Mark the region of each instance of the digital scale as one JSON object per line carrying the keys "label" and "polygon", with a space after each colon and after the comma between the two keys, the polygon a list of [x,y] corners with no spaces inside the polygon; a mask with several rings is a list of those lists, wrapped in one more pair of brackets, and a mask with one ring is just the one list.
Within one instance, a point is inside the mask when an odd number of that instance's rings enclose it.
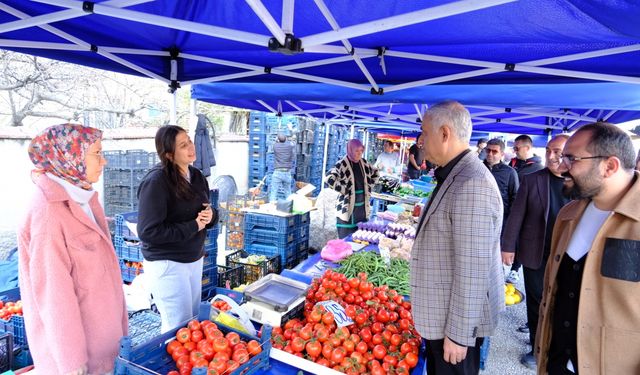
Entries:
{"label": "digital scale", "polygon": [[310,286],[304,283],[275,274],[270,274],[248,286],[245,290],[245,303],[241,306],[248,314],[251,320],[263,324],[268,324],[272,326],[280,326],[285,322],[295,317],[303,311],[307,291]]}

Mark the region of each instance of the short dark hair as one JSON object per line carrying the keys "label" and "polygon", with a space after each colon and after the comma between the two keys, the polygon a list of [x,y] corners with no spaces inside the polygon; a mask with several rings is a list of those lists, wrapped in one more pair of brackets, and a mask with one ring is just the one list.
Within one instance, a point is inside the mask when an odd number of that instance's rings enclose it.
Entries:
{"label": "short dark hair", "polygon": [[478,139],[476,146],[478,146],[483,143],[488,143],[488,139],[486,138],[482,138]]}
{"label": "short dark hair", "polygon": [[383,144],[383,146],[384,146],[388,144],[392,146],[393,146],[393,142],[390,140],[385,140]]}
{"label": "short dark hair", "polygon": [[505,148],[505,144],[504,141],[498,138],[494,138],[488,141],[487,142],[487,146],[492,145],[496,145],[500,147],[501,152],[504,152]]}
{"label": "short dark hair", "polygon": [[605,122],[595,122],[583,126],[577,130],[575,134],[582,132],[591,132],[591,138],[586,150],[593,155],[609,156],[608,157],[614,156],[621,160],[622,167],[626,170],[633,170],[635,167],[635,153],[631,138],[622,130],[613,124]]}
{"label": "short dark hair", "polygon": [[521,135],[517,137],[516,137],[514,141],[515,142],[522,142],[528,145],[533,145],[533,142],[531,137],[527,135]]}

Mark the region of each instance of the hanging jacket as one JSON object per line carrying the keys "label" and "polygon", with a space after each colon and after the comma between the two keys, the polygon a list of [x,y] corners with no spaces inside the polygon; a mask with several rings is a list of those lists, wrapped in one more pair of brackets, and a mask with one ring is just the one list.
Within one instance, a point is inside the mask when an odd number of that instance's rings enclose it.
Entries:
{"label": "hanging jacket", "polygon": [[213,149],[211,145],[210,136],[207,124],[208,119],[204,115],[200,114],[198,117],[197,127],[196,127],[194,143],[196,151],[196,159],[193,164],[194,167],[200,170],[205,177],[211,176],[211,167],[215,167],[216,163]]}

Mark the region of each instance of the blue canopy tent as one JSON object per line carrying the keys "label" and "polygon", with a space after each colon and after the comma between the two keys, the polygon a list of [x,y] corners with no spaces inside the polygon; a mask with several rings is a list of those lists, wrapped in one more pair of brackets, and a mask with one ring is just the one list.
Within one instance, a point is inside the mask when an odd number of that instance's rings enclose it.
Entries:
{"label": "blue canopy tent", "polygon": [[[379,0],[374,7],[369,1],[301,0],[191,1],[187,3],[170,0],[115,0],[91,2],[74,0],[7,0],[0,3],[0,47],[99,68],[151,77],[165,82],[174,90],[182,85],[216,82],[280,83],[322,83],[333,89],[349,88],[374,101],[393,102],[392,97],[424,86],[444,83],[467,84],[559,84],[594,82],[626,83],[636,99],[640,78],[640,3],[634,0],[611,2],[539,0],[440,0],[428,1]],[[587,106],[565,107],[555,103],[551,108],[636,110],[640,107],[602,107],[597,100]],[[611,93],[601,92],[603,101]]]}
{"label": "blue canopy tent", "polygon": [[[426,105],[448,99],[457,99],[469,108],[473,118],[475,132],[500,132],[539,135],[547,135],[571,130],[586,123],[602,120],[614,122],[624,122],[640,117],[640,86],[621,83],[537,84],[469,84],[430,85],[396,92],[381,96],[374,96],[349,88],[339,88],[317,83],[214,83],[192,85],[192,98],[203,101],[288,115],[310,116],[325,122],[343,124],[355,123],[372,130],[417,130]],[[608,108],[596,110],[592,108]]]}

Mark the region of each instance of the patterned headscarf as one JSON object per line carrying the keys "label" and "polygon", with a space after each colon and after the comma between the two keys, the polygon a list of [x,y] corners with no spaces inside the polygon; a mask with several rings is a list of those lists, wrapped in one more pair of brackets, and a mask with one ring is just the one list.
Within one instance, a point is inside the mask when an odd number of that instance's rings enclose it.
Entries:
{"label": "patterned headscarf", "polygon": [[86,179],[85,155],[89,146],[102,138],[102,131],[94,128],[73,124],[62,124],[47,128],[37,135],[31,142],[28,149],[29,156],[35,167],[34,174],[50,173],[71,183],[76,186],[87,190],[91,189],[91,184]]}
{"label": "patterned headscarf", "polygon": [[347,144],[347,155],[348,159],[354,162],[355,162],[355,153],[358,148],[364,148],[364,146],[359,139],[351,139]]}

